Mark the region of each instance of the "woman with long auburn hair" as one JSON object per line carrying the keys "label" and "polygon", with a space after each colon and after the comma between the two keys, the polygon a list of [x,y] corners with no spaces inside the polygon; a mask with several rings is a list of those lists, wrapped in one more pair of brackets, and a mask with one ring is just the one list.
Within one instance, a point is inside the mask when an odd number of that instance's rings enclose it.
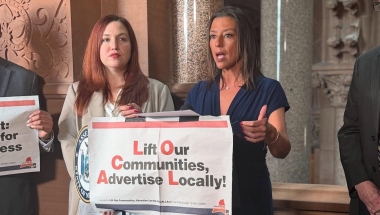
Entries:
{"label": "woman with long auburn hair", "polygon": [[88,214],[84,210],[87,208],[77,195],[75,185],[73,180],[75,176],[73,167],[74,157],[74,149],[77,136],[82,127],[86,126],[92,117],[124,117],[129,118],[136,117],[136,113],[149,112],[172,111],[174,107],[170,92],[167,86],[156,80],[145,77],[140,68],[138,57],[138,52],[137,41],[133,30],[129,22],[124,18],[117,15],[107,15],[102,18],[94,25],[86,47],[83,64],[82,77],[80,81],[73,84],[68,88],[67,94],[59,120],[59,133],[58,138],[61,143],[62,151],[68,172],[71,178],[69,198],[69,215]]}

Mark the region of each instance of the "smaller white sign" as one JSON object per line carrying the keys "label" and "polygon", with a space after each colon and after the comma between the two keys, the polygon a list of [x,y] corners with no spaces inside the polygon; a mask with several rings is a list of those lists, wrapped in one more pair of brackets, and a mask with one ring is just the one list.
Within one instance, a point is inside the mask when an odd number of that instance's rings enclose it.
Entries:
{"label": "smaller white sign", "polygon": [[38,138],[38,131],[27,127],[26,122],[31,114],[39,108],[38,96],[22,96],[18,97],[1,97],[0,100],[0,175],[7,175],[40,171],[40,156]]}

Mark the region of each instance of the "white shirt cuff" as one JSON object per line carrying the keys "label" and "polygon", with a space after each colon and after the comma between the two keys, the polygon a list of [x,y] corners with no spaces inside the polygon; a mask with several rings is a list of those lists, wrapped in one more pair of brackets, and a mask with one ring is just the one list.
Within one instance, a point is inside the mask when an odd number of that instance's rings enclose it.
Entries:
{"label": "white shirt cuff", "polygon": [[46,140],[41,140],[39,137],[39,142],[42,147],[46,152],[50,152],[51,150],[54,138],[54,133],[52,130],[50,133],[50,138]]}

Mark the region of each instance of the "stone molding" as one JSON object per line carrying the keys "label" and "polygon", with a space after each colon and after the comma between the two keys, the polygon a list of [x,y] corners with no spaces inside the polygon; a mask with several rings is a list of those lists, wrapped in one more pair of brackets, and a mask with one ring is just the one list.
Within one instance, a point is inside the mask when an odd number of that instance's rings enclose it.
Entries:
{"label": "stone molding", "polygon": [[317,72],[313,71],[312,74],[312,87],[315,88],[321,88],[330,100],[333,107],[339,107],[344,108],[346,104],[347,100],[348,93],[352,78],[352,74],[337,73],[335,74],[328,74],[320,72]]}
{"label": "stone molding", "polygon": [[353,56],[357,56],[359,47],[358,46],[358,42],[360,31],[360,18],[358,15],[358,0],[327,0],[325,3],[326,8],[332,12],[331,21],[329,25],[330,31],[334,35],[329,35],[327,39],[327,43],[334,51],[334,55],[338,58],[342,58],[342,53],[348,53]]}

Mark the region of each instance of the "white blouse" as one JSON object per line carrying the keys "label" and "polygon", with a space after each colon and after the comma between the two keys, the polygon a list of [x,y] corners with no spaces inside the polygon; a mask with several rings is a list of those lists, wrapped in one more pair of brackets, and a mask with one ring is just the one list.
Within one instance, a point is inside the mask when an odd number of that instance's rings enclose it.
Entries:
{"label": "white blouse", "polygon": [[118,102],[120,94],[121,94],[122,90],[121,88],[120,90],[119,90],[114,103],[112,103],[108,100],[104,107],[105,109],[106,117],[122,117],[121,113],[118,111],[118,107],[116,105],[117,101]]}

